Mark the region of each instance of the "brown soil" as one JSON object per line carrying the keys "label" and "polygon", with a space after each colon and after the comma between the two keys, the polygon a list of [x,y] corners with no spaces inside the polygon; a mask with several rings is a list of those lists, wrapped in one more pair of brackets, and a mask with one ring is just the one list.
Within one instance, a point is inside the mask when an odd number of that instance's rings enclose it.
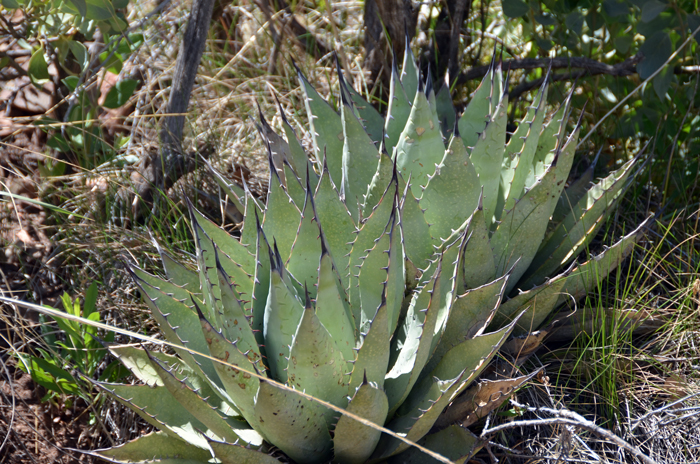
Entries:
{"label": "brown soil", "polygon": [[[87,448],[92,441],[92,437],[87,436],[89,415],[85,413],[85,405],[76,405],[70,408],[63,405],[53,405],[48,402],[41,403],[40,399],[44,393],[43,389],[35,385],[30,376],[12,366],[8,366],[0,383],[0,436],[5,441],[0,450],[0,463],[33,463],[50,464],[54,463],[69,464],[94,462],[94,458],[68,449],[71,448]],[[4,378],[9,373],[10,379]]]}

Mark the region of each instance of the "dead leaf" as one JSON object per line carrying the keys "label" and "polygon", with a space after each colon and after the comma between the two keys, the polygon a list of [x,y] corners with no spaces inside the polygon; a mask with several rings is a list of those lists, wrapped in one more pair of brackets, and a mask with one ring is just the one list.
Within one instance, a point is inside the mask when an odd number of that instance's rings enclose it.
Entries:
{"label": "dead leaf", "polygon": [[549,334],[549,330],[541,330],[527,335],[516,337],[505,343],[501,349],[502,352],[514,357],[518,362],[520,364],[539,348],[545,338]]}
{"label": "dead leaf", "polygon": [[519,388],[543,369],[539,369],[527,375],[515,378],[494,380],[482,380],[467,390],[449,406],[436,422],[435,428],[443,428],[458,422],[464,427],[468,427],[482,418],[498,407],[505,401]]}
{"label": "dead leaf", "polygon": [[21,229],[14,235],[21,241],[26,245],[31,245],[33,242],[33,240],[25,229]]}

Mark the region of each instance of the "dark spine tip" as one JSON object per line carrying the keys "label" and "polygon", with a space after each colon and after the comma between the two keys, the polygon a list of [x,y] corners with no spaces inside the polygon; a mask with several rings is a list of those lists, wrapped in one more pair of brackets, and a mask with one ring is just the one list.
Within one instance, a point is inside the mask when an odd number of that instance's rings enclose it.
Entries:
{"label": "dark spine tip", "polygon": [[279,183],[281,186],[281,179],[274,163],[273,154],[271,148],[270,142],[266,142],[266,146],[268,154],[268,158],[270,171],[270,181],[272,181],[272,176],[274,172],[275,177],[276,176]]}
{"label": "dark spine tip", "polygon": [[323,172],[325,173],[329,173],[329,171],[327,161],[327,157],[326,148],[324,145],[324,151],[323,155],[322,164]]}
{"label": "dark spine tip", "polygon": [[340,89],[341,103],[346,107],[349,109],[351,108],[351,102],[349,101],[348,92],[341,80],[340,85]]}
{"label": "dark spine tip", "polygon": [[278,247],[276,241],[276,239],[272,239],[274,240],[273,242],[274,254],[276,261],[277,270],[282,274],[283,270],[283,263],[281,255],[279,252]]}
{"label": "dark spine tip", "polygon": [[433,82],[432,73],[429,68],[426,74],[426,78],[425,91],[426,95],[430,95],[433,91]]}
{"label": "dark spine tip", "polygon": [[200,308],[195,299],[191,294],[190,297],[199,319],[208,322]]}
{"label": "dark spine tip", "polygon": [[[267,246],[270,262],[270,268],[271,272],[279,271],[278,266],[278,264],[275,253],[273,249],[274,248]],[[274,245],[276,249],[276,241]]]}
{"label": "dark spine tip", "polygon": [[258,112],[258,116],[260,121],[264,128],[265,127],[269,127],[269,125],[265,119],[258,101],[256,99],[256,105]]}
{"label": "dark spine tip", "polygon": [[543,85],[547,85],[550,82],[552,73],[553,63],[554,59],[550,59],[545,76],[544,80]]}
{"label": "dark spine tip", "polygon": [[584,116],[585,116],[585,112],[588,102],[588,100],[586,100],[582,108],[578,119],[577,124],[574,130],[574,132],[579,129],[582,125]]}
{"label": "dark spine tip", "polygon": [[508,69],[506,72],[506,77],[503,86],[503,97],[505,97],[509,95],[509,83],[511,75],[510,70],[510,63]]}
{"label": "dark spine tip", "polygon": [[321,257],[328,255],[329,255],[329,251],[327,246],[326,243],[325,237],[322,232],[322,231],[319,225],[320,234],[321,248]]}
{"label": "dark spine tip", "polygon": [[493,72],[494,71],[496,67],[497,57],[497,47],[494,47],[493,51],[492,58],[489,68],[489,72]]}
{"label": "dark spine tip", "polygon": [[278,110],[283,121],[285,123],[291,127],[291,125],[288,120],[281,104],[281,103],[278,98],[276,93],[273,93],[273,95],[277,104]]}
{"label": "dark spine tip", "polygon": [[258,233],[262,232],[262,228],[259,217],[258,213],[257,208],[252,208],[254,209],[256,225],[256,229]]}
{"label": "dark spine tip", "polygon": [[310,309],[312,308],[310,295],[308,289],[306,281],[304,283],[305,303],[305,309]]}
{"label": "dark spine tip", "polygon": [[308,192],[312,191],[312,188],[310,182],[310,167],[308,161],[306,164],[306,178],[305,187],[307,191]]}
{"label": "dark spine tip", "polygon": [[345,84],[345,81],[340,62],[337,52],[334,51],[333,54],[337,72],[339,80],[341,87]]}
{"label": "dark spine tip", "polygon": [[351,106],[349,100],[349,92],[346,80],[345,80],[344,76],[338,56],[336,52],[334,52],[334,56],[335,60],[336,68],[338,75],[340,91],[341,101],[344,105]]}
{"label": "dark spine tip", "polygon": [[[398,69],[398,68],[395,57],[392,61],[392,76],[396,76],[396,79],[399,80],[399,76],[400,76]],[[392,80],[393,82],[393,77]]]}

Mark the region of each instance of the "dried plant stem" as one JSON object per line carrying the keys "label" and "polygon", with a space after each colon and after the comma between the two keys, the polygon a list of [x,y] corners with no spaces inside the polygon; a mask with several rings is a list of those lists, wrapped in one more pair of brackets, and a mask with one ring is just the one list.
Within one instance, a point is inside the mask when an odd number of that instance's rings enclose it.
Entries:
{"label": "dried plant stem", "polygon": [[540,412],[549,414],[556,417],[542,419],[526,420],[509,422],[490,428],[486,425],[481,434],[481,438],[485,438],[488,435],[494,434],[507,429],[556,424],[568,425],[585,429],[601,437],[614,443],[620,447],[630,452],[646,464],[658,464],[636,447],[625,441],[611,432],[586,419],[582,416],[574,412],[565,409],[559,410],[546,407],[541,407],[535,408],[522,405],[511,399],[512,404],[519,408],[525,409],[532,412]]}

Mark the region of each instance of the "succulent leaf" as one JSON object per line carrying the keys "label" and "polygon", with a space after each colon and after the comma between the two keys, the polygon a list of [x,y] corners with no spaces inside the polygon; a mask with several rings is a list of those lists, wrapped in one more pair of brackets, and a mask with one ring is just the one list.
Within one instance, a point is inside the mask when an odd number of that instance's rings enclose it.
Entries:
{"label": "succulent leaf", "polygon": [[428,102],[428,95],[420,88],[414,100],[408,120],[396,146],[395,157],[398,172],[406,179],[410,176],[412,180],[412,192],[416,198],[422,197],[422,189],[428,182],[429,178],[435,171],[435,166],[440,163],[444,155],[445,149],[440,130],[437,114]]}
{"label": "succulent leaf", "polygon": [[546,78],[533,104],[528,110],[525,119],[517,128],[506,147],[506,153],[504,159],[504,166],[501,177],[501,196],[503,203],[503,207],[497,210],[499,221],[503,210],[511,210],[518,198],[522,197],[528,172],[532,169],[533,160],[538,144],[545,114],[545,105],[548,89]]}
{"label": "succulent leaf", "polygon": [[207,401],[194,391],[184,382],[160,364],[157,358],[150,357],[151,364],[161,379],[166,389],[183,407],[217,436],[230,442],[235,442],[239,440],[258,446],[262,444],[262,437],[256,432],[249,428],[245,422],[234,423],[233,421],[227,420],[207,403]]}
{"label": "succulent leaf", "polygon": [[258,103],[258,112],[260,123],[256,125],[261,137],[266,143],[270,159],[279,177],[281,178],[282,184],[286,186],[287,182],[283,168],[283,162],[291,156],[288,143],[280,136],[275,132],[264,117]]}
{"label": "succulent leaf", "polygon": [[205,437],[202,432],[213,438],[219,438],[202,423],[180,405],[176,398],[172,396],[165,386],[150,387],[145,385],[127,385],[103,383],[95,383],[95,385],[110,396],[133,410],[147,422],[173,438],[182,440],[191,446],[208,450],[209,446]]}
{"label": "succulent leaf", "polygon": [[251,325],[248,319],[248,315],[234,289],[230,284],[230,279],[217,260],[217,271],[219,284],[221,295],[221,314],[222,326],[226,336],[231,342],[237,345],[242,352],[246,354],[249,359],[252,363],[258,362],[261,358],[260,350]]}
{"label": "succulent leaf", "polygon": [[[381,431],[369,427],[343,414],[339,419],[334,431],[333,445],[334,449],[334,461],[344,464],[362,464],[368,459],[374,450],[381,436]],[[350,413],[366,419],[378,425],[383,425],[388,413],[388,401],[384,391],[365,381],[356,391],[346,409]]]}
{"label": "succulent leaf", "polygon": [[456,296],[452,306],[449,321],[432,357],[425,368],[425,372],[432,372],[433,370],[448,351],[463,341],[470,339],[481,334],[486,328],[498,309],[504,294],[508,275],[506,274],[498,279],[482,286],[468,291],[464,294]]}
{"label": "succulent leaf", "polygon": [[420,203],[420,207],[425,210],[425,219],[430,225],[430,233],[434,239],[445,239],[449,237],[454,228],[462,224],[474,211],[478,204],[481,191],[480,178],[471,162],[462,138],[458,134],[453,136],[441,162],[436,168],[424,190]]}
{"label": "succulent leaf", "polygon": [[590,242],[603,224],[604,220],[615,204],[621,193],[628,184],[627,180],[635,163],[634,158],[592,187],[580,201],[571,207],[571,212],[564,219],[549,235],[542,244],[528,271],[530,275],[524,285],[540,282],[559,268],[574,259]]}
{"label": "succulent leaf", "polygon": [[297,236],[292,248],[291,255],[286,265],[287,270],[303,285],[308,287],[312,298],[316,298],[316,289],[314,285],[318,279],[319,262],[322,248],[321,243],[322,239],[320,233],[319,226],[319,222],[315,216],[314,211],[313,200],[311,191],[307,191],[306,199],[304,205]]}
{"label": "succulent leaf", "polygon": [[154,351],[147,353],[145,349],[124,345],[109,345],[110,352],[122,362],[132,373],[136,377],[147,385],[164,386],[163,382],[151,363],[151,358],[155,358],[181,381],[185,382],[189,388],[196,391],[202,398],[206,398],[210,405],[227,416],[240,418],[240,412],[234,408],[233,404],[221,396],[202,375],[201,370],[193,370],[178,357],[158,351]]}
{"label": "succulent leaf", "polygon": [[150,386],[164,386],[163,382],[153,366],[149,356],[157,357],[164,365],[171,367],[181,363],[180,359],[176,356],[166,354],[161,352],[147,353],[145,349],[126,345],[107,346],[113,355],[122,362],[138,380]]}
{"label": "succulent leaf", "polygon": [[648,227],[653,217],[649,217],[634,230],[623,237],[616,243],[588,261],[573,269],[561,291],[558,303],[558,305],[569,299],[573,299],[577,300],[586,295],[586,293],[597,287],[632,251],[637,241],[642,238],[644,230]]}
{"label": "succulent leaf", "polygon": [[255,217],[257,236],[255,244],[256,248],[256,264],[253,283],[253,288],[251,306],[251,311],[252,321],[251,325],[262,355],[265,355],[263,331],[265,310],[269,294],[270,284],[270,266],[271,262],[270,257],[272,252],[257,215]]}
{"label": "succulent leaf", "polygon": [[[346,407],[348,403],[347,394],[350,377],[345,358],[331,335],[319,319],[311,305],[307,295],[307,299],[303,315],[291,345],[287,371],[288,385],[296,389],[318,398],[322,398],[339,407]],[[324,412],[326,424],[330,429],[336,420],[337,412],[326,408]]]}
{"label": "succulent leaf", "polygon": [[462,270],[465,289],[477,288],[493,280],[496,276],[496,264],[493,251],[489,239],[489,232],[485,221],[482,203],[481,200],[471,218],[469,225],[469,234],[463,254],[463,266]]}
{"label": "succulent leaf", "polygon": [[209,440],[209,444],[213,452],[215,457],[219,460],[221,464],[278,464],[279,462],[276,458],[265,453],[233,443],[228,443]]}
{"label": "succulent leaf", "polygon": [[330,458],[332,443],[325,419],[325,408],[288,390],[284,390],[271,383],[263,381],[260,385],[255,407],[255,420],[250,423],[259,428],[268,441],[279,448],[295,461],[313,464],[324,462]]}
{"label": "succulent leaf", "polygon": [[382,142],[382,138],[384,134],[384,119],[376,109],[356,91],[352,86],[347,84],[345,80],[336,55],[336,62],[339,78],[341,88],[341,92],[345,92],[347,96],[350,100],[357,113],[358,118],[362,121],[364,130],[369,137],[377,146]]}
{"label": "succulent leaf", "polygon": [[483,133],[491,114],[490,107],[490,101],[493,85],[494,64],[492,63],[488,72],[473,95],[463,114],[458,121],[458,129],[466,147],[474,147],[481,133]]}
{"label": "succulent leaf", "polygon": [[387,335],[389,332],[389,321],[386,298],[384,298],[376,313],[368,327],[367,331],[361,334],[361,340],[353,370],[351,376],[350,386],[348,394],[352,395],[355,391],[363,382],[368,381],[376,385],[381,389],[383,388],[389,362],[390,339]]}
{"label": "succulent leaf", "polygon": [[133,275],[135,281],[142,293],[143,298],[167,340],[171,343],[184,348],[175,348],[176,352],[192,370],[202,369],[203,375],[211,382],[221,387],[222,385],[219,380],[211,360],[195,354],[191,354],[188,350],[199,353],[208,353],[207,345],[201,331],[201,327],[195,312],[183,303],[162,292],[144,281]]}
{"label": "succulent leaf", "polygon": [[316,301],[316,314],[320,321],[327,330],[341,352],[345,361],[349,363],[355,361],[356,325],[347,302],[347,295],[343,288],[330,256],[324,246],[320,262],[318,280],[318,291]]}
{"label": "succulent leaf", "polygon": [[556,155],[557,151],[563,144],[565,131],[569,116],[572,93],[570,92],[565,101],[559,107],[548,123],[544,125],[538,140],[538,145],[533,158],[533,164],[528,172],[525,183],[526,190],[531,188],[544,174]]}
{"label": "succulent leaf", "polygon": [[245,209],[245,190],[239,186],[230,181],[221,174],[218,170],[214,168],[208,160],[204,159],[199,160],[204,163],[208,173],[213,176],[214,179],[241,215],[241,219]]}
{"label": "succulent leaf", "polygon": [[191,446],[186,442],[162,432],[153,432],[112,448],[97,451],[98,455],[121,462],[145,462],[144,455],[154,462],[165,460],[173,464],[191,464],[195,462],[206,463],[211,459],[210,450]]}
{"label": "succulent leaf", "polygon": [[[391,236],[388,229],[393,230],[394,226],[395,214],[391,215],[389,223],[376,241],[373,246],[362,259],[362,263],[358,272],[359,302],[360,309],[358,325],[360,331],[366,331],[369,324],[380,305],[384,296],[383,288],[387,278],[387,271],[389,264],[389,253],[391,245]],[[390,306],[387,310],[390,323],[387,335],[391,333],[393,317],[393,302],[387,302]]]}
{"label": "succulent leaf", "polygon": [[406,33],[406,41],[404,49],[404,54],[402,63],[401,82],[406,94],[410,100],[413,100],[419,86],[420,72],[414,55],[411,48],[408,33]]}
{"label": "succulent leaf", "polygon": [[535,331],[544,321],[554,308],[561,295],[561,291],[571,271],[569,270],[528,291],[522,292],[501,304],[491,324],[493,328],[500,327],[517,317],[519,319],[514,332],[515,336]]}
{"label": "succulent leaf", "polygon": [[340,275],[344,288],[348,288],[350,271],[349,266],[352,243],[355,239],[356,226],[345,205],[340,199],[328,171],[325,167],[314,196],[314,202],[316,209],[316,215],[319,221],[323,226],[323,231],[329,251]]}
{"label": "succulent leaf", "polygon": [[494,113],[483,131],[478,138],[469,154],[469,159],[473,164],[483,189],[483,207],[486,224],[489,228],[496,213],[500,184],[501,172],[505,151],[505,140],[507,119],[508,95],[504,94]]}
{"label": "succulent leaf", "polygon": [[570,185],[566,187],[560,198],[551,220],[552,228],[560,223],[567,215],[571,213],[573,205],[577,204],[583,197],[587,195],[588,189],[592,182],[596,166],[602,150],[599,150],[594,159],[584,173]]}
{"label": "succulent leaf", "polygon": [[378,161],[376,170],[368,187],[362,207],[362,212],[363,218],[367,218],[382,197],[387,185],[389,185],[393,176],[394,164],[389,155],[383,149],[378,152]]}
{"label": "succulent leaf", "polygon": [[242,244],[250,249],[255,246],[257,239],[257,230],[255,226],[256,222],[255,217],[263,218],[263,210],[247,188],[248,187],[244,184],[246,191],[245,195],[246,203],[243,227],[241,231],[241,244]]}
{"label": "succulent leaf", "polygon": [[372,181],[379,158],[378,150],[360,122],[351,111],[350,102],[344,101],[341,107],[344,143],[343,148],[341,197],[344,201],[355,222],[359,222],[359,215],[368,186]]}
{"label": "succulent leaf", "polygon": [[301,319],[304,311],[304,306],[298,298],[295,290],[286,283],[284,277],[285,271],[279,257],[271,253],[270,258],[270,285],[264,315],[263,333],[265,344],[268,364],[273,378],[286,380],[287,376],[285,372],[288,364],[289,350]]}
{"label": "succulent leaf", "polygon": [[[514,326],[513,322],[499,331],[466,340],[450,350],[434,370],[416,385],[407,399],[397,411],[397,416],[389,423],[388,428],[404,435],[408,439],[414,441],[424,436],[432,427],[442,410],[478,376],[508,337]],[[400,453],[408,448],[407,444],[385,435],[381,440],[373,457],[387,457]]]}
{"label": "succulent leaf", "polygon": [[[184,288],[155,276],[135,266],[128,268],[136,277],[142,281],[168,295],[191,308],[194,309],[191,299],[194,295]],[[198,275],[197,277],[197,286],[200,285]]]}
{"label": "succulent leaf", "polygon": [[411,96],[406,92],[400,80],[398,71],[394,61],[392,68],[388,109],[388,115],[385,125],[385,142],[386,151],[394,158],[394,150],[398,143],[410,115],[415,92]]}
{"label": "succulent leaf", "polygon": [[294,242],[301,218],[301,213],[283,187],[279,176],[275,175],[271,175],[268,198],[263,221],[263,229],[267,237],[276,242],[282,257],[286,263],[290,255],[291,248]]}
{"label": "succulent leaf", "polygon": [[307,175],[310,175],[310,183],[314,188],[318,182],[318,177],[312,168],[312,164],[298,139],[294,130],[288,120],[278,100],[278,107],[286,140],[289,147],[289,157],[287,160],[296,175],[300,180],[301,185],[304,186],[307,184]]}
{"label": "succulent leaf", "polygon": [[297,67],[298,78],[305,96],[305,104],[309,120],[310,132],[312,136],[315,157],[320,162],[326,157],[331,178],[336,185],[340,185],[342,178],[343,129],[340,115],[318,94]]}
{"label": "succulent leaf", "polygon": [[506,269],[514,267],[512,277],[508,284],[507,292],[513,289],[530,265],[545,234],[548,221],[556,206],[557,200],[563,189],[564,184],[570,170],[576,145],[580,125],[574,133],[570,136],[565,146],[559,150],[556,157],[542,179],[516,203],[512,210],[505,213],[491,240],[498,274],[502,275]]}
{"label": "succulent leaf", "polygon": [[[369,252],[375,248],[376,242],[385,232],[395,206],[395,201],[398,185],[396,176],[388,186],[379,202],[362,226],[353,242],[350,257],[350,276],[348,292],[349,302],[353,312],[353,316],[358,327],[372,318],[377,308],[366,305],[362,308],[359,276],[363,263]],[[388,250],[385,244],[383,250]]]}
{"label": "succulent leaf", "polygon": [[450,91],[449,82],[445,79],[436,95],[436,106],[442,134],[445,139],[449,140],[453,133],[457,119],[456,113]]}
{"label": "succulent leaf", "polygon": [[181,287],[194,295],[199,295],[201,298],[201,292],[199,286],[200,282],[198,273],[187,268],[174,259],[170,254],[165,251],[159,246],[157,246],[158,251],[162,261],[165,273],[169,281],[177,286]]}
{"label": "succulent leaf", "polygon": [[283,164],[284,168],[284,173],[286,180],[286,191],[293,202],[301,208],[303,206],[306,192],[301,182],[301,179],[298,178],[293,169],[286,159]]}
{"label": "succulent leaf", "polygon": [[[228,259],[229,259],[240,267],[249,280],[254,270],[254,257],[247,248],[242,245],[241,243],[203,215],[200,211],[193,207],[190,211],[194,220],[197,224],[216,245],[220,251],[224,253]],[[243,282],[239,283],[235,284],[244,286]]]}
{"label": "succulent leaf", "polygon": [[[398,356],[390,371],[386,375],[385,387],[390,407],[390,415],[400,407],[409,395],[429,357],[432,353],[433,343],[436,333],[440,331],[440,321],[448,314],[451,303],[451,293],[456,259],[452,259],[446,254],[442,254],[433,268],[432,276],[428,284],[424,285],[414,296],[408,309],[403,328],[399,332],[392,347],[394,352],[398,352]],[[452,246],[451,250],[456,250],[459,246]]]}
{"label": "succulent leaf", "polygon": [[[414,196],[410,187],[410,176],[407,183],[402,185],[403,178],[399,176],[399,185],[403,193],[400,208],[400,222],[402,237],[406,258],[418,269],[423,269],[428,267],[428,260],[432,257],[439,242],[431,236],[430,229],[419,203]],[[407,277],[407,283],[411,283],[412,278]]]}
{"label": "succulent leaf", "polygon": [[253,370],[260,371],[254,365],[260,364],[260,360],[251,360],[246,353],[241,352],[237,345],[226,339],[221,333],[217,331],[198,309],[198,314],[202,331],[212,357],[216,360],[213,365],[225,389],[235,406],[250,424],[254,418],[254,408],[255,398],[260,386],[260,380],[250,374]]}
{"label": "succulent leaf", "polygon": [[[417,443],[441,455],[458,464],[462,464],[466,461],[478,451],[480,447],[479,438],[464,427],[457,425],[452,425],[438,432],[427,435]],[[397,456],[389,460],[390,463],[395,464],[401,463],[408,464],[431,464],[439,462],[416,448],[410,448],[399,456]]]}

